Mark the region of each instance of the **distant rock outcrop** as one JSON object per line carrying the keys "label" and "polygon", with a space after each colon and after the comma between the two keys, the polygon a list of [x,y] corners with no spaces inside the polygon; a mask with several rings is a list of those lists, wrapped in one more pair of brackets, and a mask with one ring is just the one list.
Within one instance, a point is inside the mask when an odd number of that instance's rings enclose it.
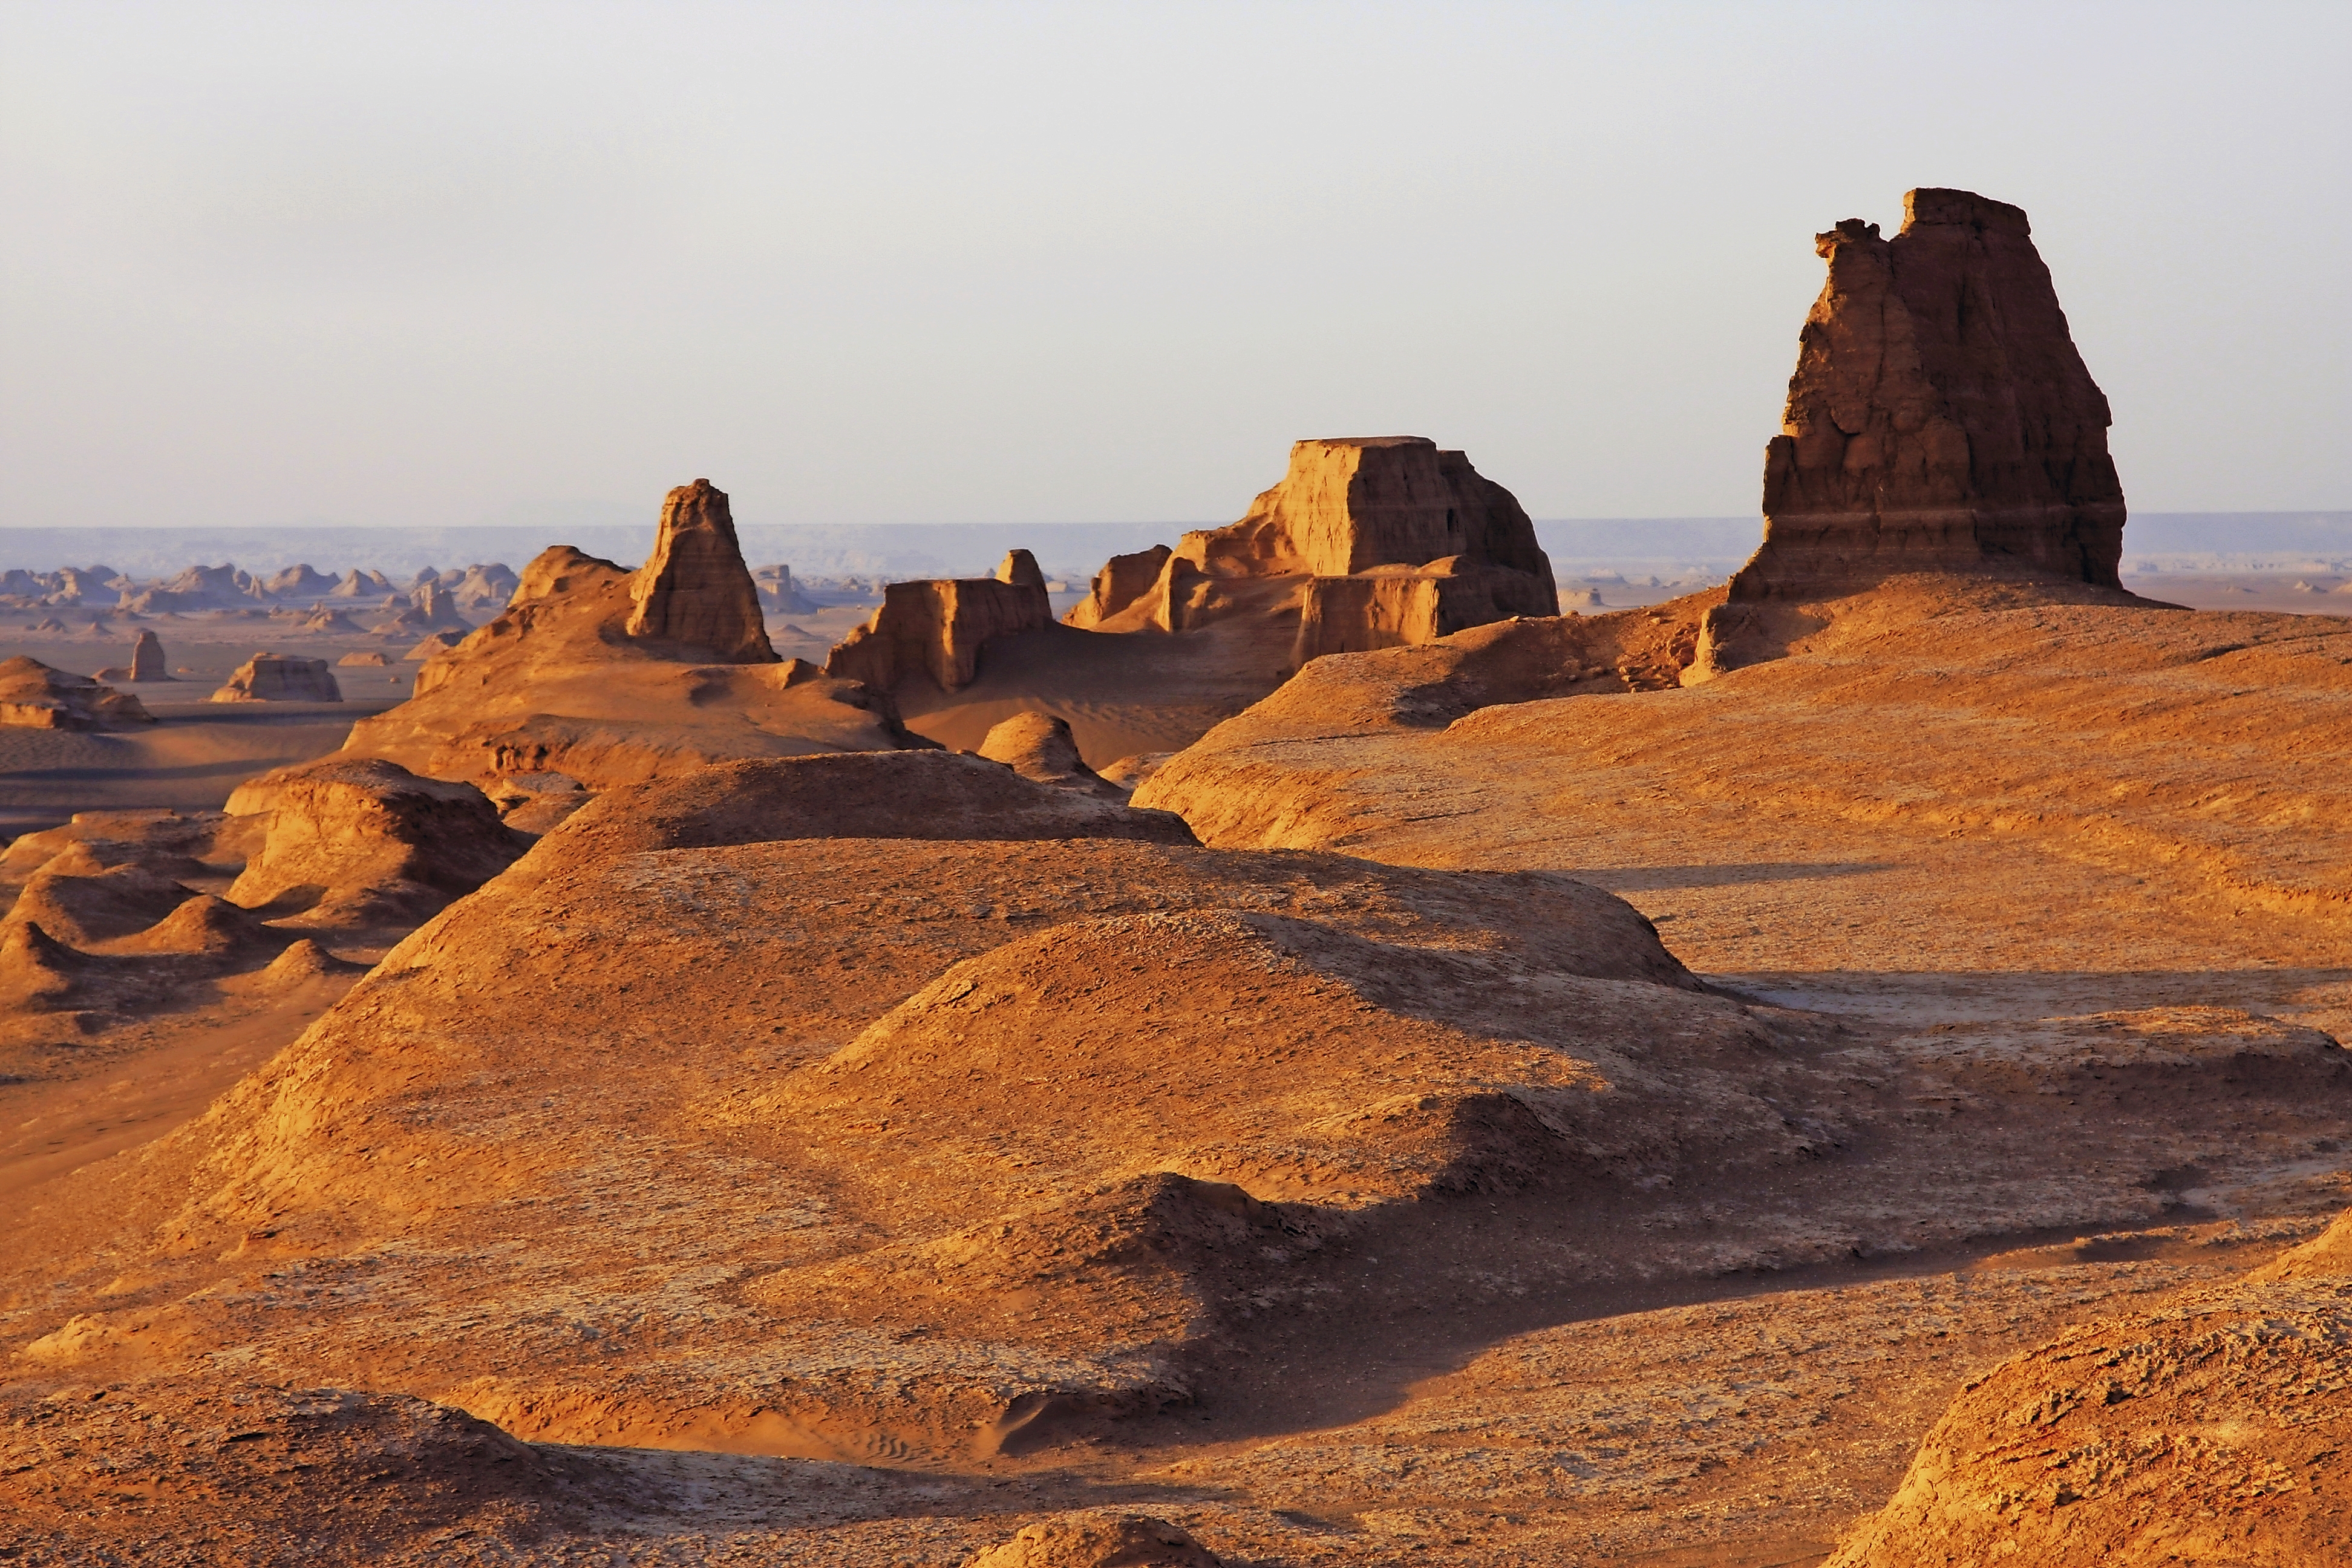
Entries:
{"label": "distant rock outcrop", "polygon": [[129,679],[134,682],[167,681],[172,679],[164,649],[159,639],[152,630],[142,629],[136,639],[132,650]]}
{"label": "distant rock outcrop", "polygon": [[274,771],[241,786],[231,804],[247,811],[270,811],[267,838],[228,890],[229,901],[257,910],[290,903],[303,924],[315,927],[413,925],[496,875],[521,853],[527,841],[503,826],[489,801],[473,785],[421,778],[383,759],[332,758]]}
{"label": "distant rock outcrop", "polygon": [[993,578],[930,580],[888,584],[881,607],[831,651],[824,668],[828,677],[863,681],[872,690],[888,694],[905,676],[924,671],[946,693],[970,684],[977,672],[980,650],[989,639],[1044,627],[1052,621],[1051,603],[1043,574],[1030,551],[1010,551]]}
{"label": "distant rock outcrop", "polygon": [[551,547],[526,565],[503,612],[463,639],[437,631],[407,655],[423,662],[410,701],[356,724],[343,755],[384,757],[425,776],[491,783],[516,775],[558,773],[593,791],[690,771],[723,759],[898,748],[911,743],[887,699],[822,675],[805,661],[777,662],[764,637],[750,574],[743,569],[722,494],[702,481],[670,492],[652,559],[636,574],[569,546]]}
{"label": "distant rock outcrop", "polygon": [[82,731],[120,728],[154,721],[139,700],[92,679],[56,669],[26,655],[0,661],[0,725]]}
{"label": "distant rock outcrop", "polygon": [[1830,276],[1804,326],[1780,434],[1768,446],[1764,485],[1765,542],[1731,583],[1732,603],[1817,597],[1904,572],[2037,574],[2116,587],[2126,506],[2106,442],[2110,406],[2083,363],[2022,209],[1964,191],[1923,188],[1906,193],[1905,225],[1893,240],[1881,239],[1877,226],[1849,218],[1816,238]]}
{"label": "distant rock outcrop", "polygon": [[759,593],[742,559],[726,494],[699,479],[670,491],[666,499],[652,554],[634,578],[626,632],[633,637],[657,638],[709,649],[723,663],[775,663],[779,659],[766,637]]}
{"label": "distant rock outcrop", "polygon": [[1064,618],[1069,626],[1117,631],[1185,631],[1268,606],[1242,585],[1254,581],[1284,580],[1300,587],[1275,611],[1298,616],[1294,663],[1326,653],[1425,643],[1455,630],[1513,616],[1557,616],[1557,591],[1531,521],[1509,491],[1477,474],[1465,455],[1417,436],[1307,440],[1295,443],[1285,479],[1257,497],[1243,519],[1226,528],[1186,533],[1174,548],[1117,557],[1097,574],[1090,596]]}
{"label": "distant rock outcrop", "polygon": [[266,701],[341,701],[342,696],[326,660],[260,652],[234,672],[226,682],[209,696],[212,702]]}

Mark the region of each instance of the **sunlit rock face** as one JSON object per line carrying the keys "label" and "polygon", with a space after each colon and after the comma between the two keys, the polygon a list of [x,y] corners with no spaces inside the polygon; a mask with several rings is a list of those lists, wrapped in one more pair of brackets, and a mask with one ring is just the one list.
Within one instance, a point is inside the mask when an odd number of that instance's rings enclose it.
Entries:
{"label": "sunlit rock face", "polygon": [[2044,575],[2116,586],[2126,504],[2106,443],[2110,407],[2082,361],[2022,209],[1964,191],[1923,188],[1907,193],[1903,229],[1890,241],[1872,224],[1849,218],[1816,238],[1829,278],[1805,324],[1780,434],[1768,446],[1763,495],[1766,531],[1762,548],[1732,582],[1733,601],[1795,600],[1910,571]]}

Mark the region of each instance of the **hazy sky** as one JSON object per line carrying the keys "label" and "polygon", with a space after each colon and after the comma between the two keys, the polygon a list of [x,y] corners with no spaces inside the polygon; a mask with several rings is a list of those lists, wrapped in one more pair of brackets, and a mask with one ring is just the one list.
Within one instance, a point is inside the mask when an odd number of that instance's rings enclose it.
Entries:
{"label": "hazy sky", "polygon": [[1800,325],[1822,278],[1811,236],[1846,216],[1897,226],[1906,187],[1963,185],[2026,207],[2089,366],[2115,405],[2114,447],[2136,510],[2352,509],[2352,5],[110,5],[5,0],[0,30],[0,524],[448,523],[650,516],[667,486],[708,475],[750,522],[1234,518],[1302,436],[1416,432],[1461,447],[1540,517],[1752,514]]}

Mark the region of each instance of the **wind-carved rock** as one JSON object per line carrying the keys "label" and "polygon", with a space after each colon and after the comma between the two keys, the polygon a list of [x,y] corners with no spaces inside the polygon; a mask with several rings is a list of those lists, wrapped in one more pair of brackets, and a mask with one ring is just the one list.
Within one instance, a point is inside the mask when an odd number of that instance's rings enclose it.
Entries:
{"label": "wind-carved rock", "polygon": [[631,584],[633,607],[625,626],[631,637],[657,638],[710,648],[722,663],[775,663],[779,660],[766,637],[758,591],[741,555],[726,494],[701,479],[671,490],[666,498],[654,551]]}
{"label": "wind-carved rock", "polygon": [[2111,411],[2077,351],[2022,209],[1963,191],[1920,188],[1906,194],[1906,223],[1894,240],[1880,239],[1877,226],[1849,218],[1816,239],[1830,275],[1806,321],[1780,434],[1768,446],[1764,487],[1765,542],[1732,583],[1731,600],[1792,599],[1906,571],[2040,574],[2116,587],[2126,507],[2105,439]]}
{"label": "wind-carved rock", "polygon": [[1763,491],[1765,540],[1705,619],[1685,686],[1769,657],[1821,623],[1795,608],[1865,591],[1895,574],[1920,573],[2067,583],[2118,591],[2126,504],[2106,441],[2110,407],[2081,359],[2022,209],[1963,191],[1923,188],[1906,193],[1906,224],[1894,240],[1881,239],[1877,226],[1849,218],[1815,238],[1829,276],[1804,325],[1780,434],[1768,444]]}
{"label": "wind-carved rock", "polygon": [[128,678],[134,682],[167,681],[173,679],[169,672],[165,650],[152,629],[142,629],[134,641]]}
{"label": "wind-carved rock", "polygon": [[1041,628],[1052,621],[1050,598],[1041,569],[1029,550],[1010,551],[993,578],[927,580],[887,584],[883,604],[870,618],[830,651],[823,671],[829,677],[861,681],[877,693],[888,693],[908,674],[924,671],[943,691],[951,693],[970,684],[976,676],[982,647],[991,639]]}
{"label": "wind-carved rock", "polygon": [[1187,533],[1175,547],[1113,558],[1097,576],[1091,595],[1064,619],[1077,627],[1178,632],[1265,606],[1247,584],[1255,581],[1287,581],[1297,591],[1280,608],[1299,616],[1293,658],[1297,664],[1324,653],[1427,642],[1458,629],[1516,615],[1557,616],[1557,592],[1529,518],[1508,490],[1476,473],[1465,454],[1416,436],[1306,440],[1294,444],[1284,480],[1258,496],[1242,520],[1224,528]]}
{"label": "wind-carved rock", "polygon": [[341,702],[343,697],[326,660],[262,652],[256,654],[207,699],[211,702],[271,701],[278,700]]}

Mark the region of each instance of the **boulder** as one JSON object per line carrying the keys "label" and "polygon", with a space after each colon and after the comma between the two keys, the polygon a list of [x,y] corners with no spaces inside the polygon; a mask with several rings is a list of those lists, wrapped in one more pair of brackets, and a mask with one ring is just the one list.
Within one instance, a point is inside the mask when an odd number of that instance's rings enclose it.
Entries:
{"label": "boulder", "polygon": [[2107,446],[2110,406],[2083,363],[2022,209],[1964,191],[1924,188],[1906,194],[1904,227],[1891,241],[1861,219],[1848,219],[1815,237],[1829,277],[1803,327],[1781,425],[1765,457],[1763,544],[1731,583],[1731,603],[1821,598],[1911,571],[2048,576],[2117,587],[2126,503]]}
{"label": "boulder", "polygon": [[326,660],[260,652],[256,654],[207,699],[214,702],[264,701],[341,701],[341,694]]}
{"label": "boulder", "polygon": [[1150,1516],[1130,1515],[1066,1515],[1029,1523],[1010,1540],[969,1558],[965,1568],[1218,1568],[1222,1561],[1178,1526]]}
{"label": "boulder", "polygon": [[502,825],[489,801],[475,786],[418,777],[383,759],[332,758],[274,771],[240,787],[232,804],[271,813],[266,838],[226,893],[229,900],[247,909],[300,915],[301,925],[322,928],[414,925],[495,876],[520,854],[526,841]]}
{"label": "boulder", "polygon": [[56,669],[26,655],[0,661],[0,725],[82,731],[125,728],[154,721],[139,700],[100,682]]}
{"label": "boulder", "polygon": [[942,691],[953,692],[971,683],[977,672],[981,647],[991,639],[1036,629],[1053,622],[1051,604],[1042,574],[1029,551],[1011,551],[992,578],[915,581],[887,584],[882,606],[829,653],[824,670],[828,677],[862,681],[873,691],[890,693],[901,679],[919,671],[928,674]]}
{"label": "boulder", "polygon": [[142,629],[135,639],[131,656],[129,679],[134,682],[167,681],[172,679],[164,649],[159,639],[152,630]]}
{"label": "boulder", "polygon": [[670,491],[665,500],[653,552],[634,578],[630,590],[633,606],[625,627],[631,637],[662,639],[711,650],[719,663],[773,663],[779,660],[766,637],[759,593],[742,559],[726,494],[699,479]]}

